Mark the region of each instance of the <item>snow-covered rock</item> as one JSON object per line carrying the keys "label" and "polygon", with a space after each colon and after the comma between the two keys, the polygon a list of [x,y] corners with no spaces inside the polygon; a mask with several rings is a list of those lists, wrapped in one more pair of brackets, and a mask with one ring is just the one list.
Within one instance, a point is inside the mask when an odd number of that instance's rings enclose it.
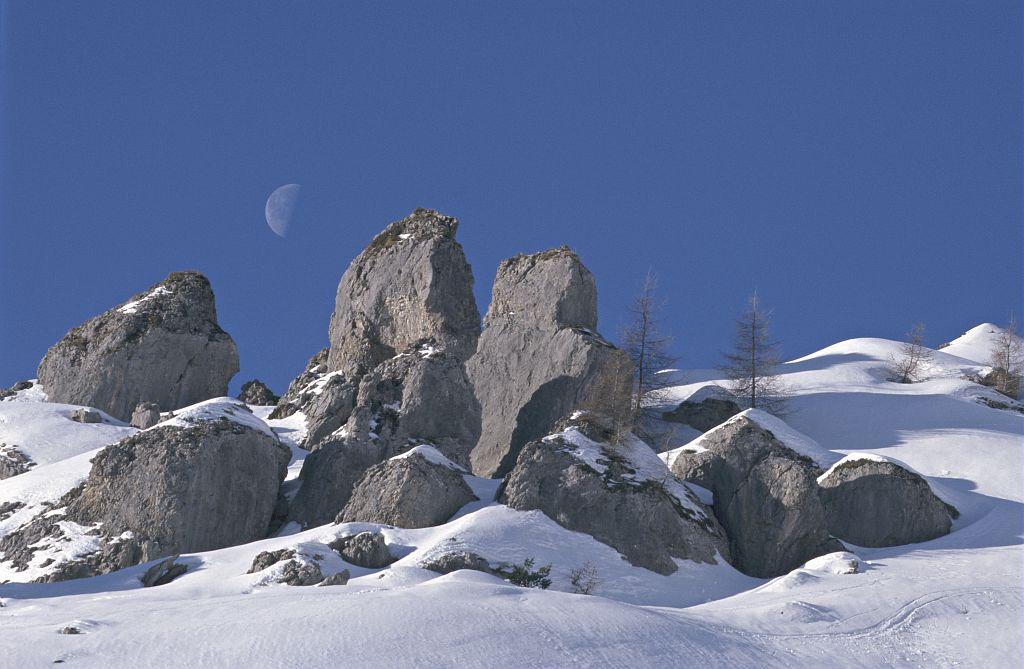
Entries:
{"label": "snow-covered rock", "polygon": [[38,376],[51,401],[85,405],[98,408],[121,420],[128,420],[139,402],[155,402],[163,410],[172,410],[214,397],[225,395],[229,381],[239,368],[238,354],[233,340],[218,324],[213,292],[207,278],[197,272],[175,272],[160,283],[134,296],[127,302],[104,313],[71,330],[47,352],[39,365]]}
{"label": "snow-covered rock", "polygon": [[831,454],[775,417],[755,409],[749,409],[703,435],[687,450],[679,449],[672,458],[671,470],[681,479],[695,483],[711,491],[714,499],[713,511],[728,535],[733,565],[745,573],[760,577],[771,577],[786,573],[811,558],[843,548],[829,534],[824,508],[819,499],[816,478],[821,472],[821,462],[830,458]]}
{"label": "snow-covered rock", "polygon": [[648,446],[631,435],[619,443],[612,443],[612,435],[599,416],[579,412],[560,424],[557,432],[543,439],[531,442],[522,449],[515,466],[504,481],[499,500],[513,508],[521,510],[538,509],[566,528],[587,534],[619,551],[630,563],[663,574],[672,574],[677,568],[676,559],[710,563],[729,555],[724,533],[710,512],[687,487],[675,478],[664,464]]}
{"label": "snow-covered rock", "polygon": [[742,411],[735,397],[727,390],[718,384],[707,384],[696,389],[693,394],[680,402],[674,409],[662,412],[661,416],[664,421],[684,424],[702,432],[709,430],[724,422]]}
{"label": "snow-covered rock", "polygon": [[926,480],[907,466],[890,458],[871,453],[853,453],[846,456],[818,478],[829,529],[834,536],[859,546],[878,547],[922,542],[948,534],[959,513],[953,506],[944,502],[934,493]]}

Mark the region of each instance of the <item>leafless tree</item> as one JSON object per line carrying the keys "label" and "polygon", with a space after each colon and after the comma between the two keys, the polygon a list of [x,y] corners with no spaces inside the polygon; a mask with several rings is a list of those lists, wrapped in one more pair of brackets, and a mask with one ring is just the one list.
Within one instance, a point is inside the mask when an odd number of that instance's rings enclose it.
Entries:
{"label": "leafless tree", "polygon": [[623,331],[622,338],[623,347],[633,364],[634,373],[632,393],[632,409],[635,423],[641,419],[645,405],[656,405],[669,384],[667,377],[657,373],[672,366],[677,360],[668,352],[672,339],[663,332],[660,321],[660,314],[664,304],[657,295],[657,277],[649,271],[642,282],[640,290],[630,306],[631,321]]}
{"label": "leafless tree", "polygon": [[775,371],[779,363],[778,343],[771,338],[771,312],[763,309],[756,293],[749,298],[747,308],[736,321],[736,337],[733,351],[725,355],[725,363],[719,368],[729,380],[732,392],[750,408],[757,408],[778,414],[785,409],[785,390]]}
{"label": "leafless tree", "polygon": [[578,408],[598,414],[609,421],[612,432],[612,442],[617,444],[634,429],[635,425],[632,401],[632,390],[633,368],[629,358],[623,351],[616,350],[600,368],[587,388],[586,395]]}
{"label": "leafless tree", "polygon": [[1017,330],[1016,318],[1011,314],[1009,322],[1000,332],[993,342],[990,354],[990,361],[993,371],[989,376],[995,389],[1012,398],[1019,398],[1022,373],[1024,369],[1024,344]]}
{"label": "leafless tree", "polygon": [[570,581],[574,593],[579,594],[589,595],[594,593],[601,583],[597,569],[591,562],[587,561],[582,566],[572,569],[570,573]]}
{"label": "leafless tree", "polygon": [[890,380],[900,383],[916,383],[924,380],[926,366],[933,356],[933,351],[925,346],[923,342],[924,338],[925,326],[918,322],[906,336],[906,341],[902,344],[898,353],[890,356],[889,364]]}

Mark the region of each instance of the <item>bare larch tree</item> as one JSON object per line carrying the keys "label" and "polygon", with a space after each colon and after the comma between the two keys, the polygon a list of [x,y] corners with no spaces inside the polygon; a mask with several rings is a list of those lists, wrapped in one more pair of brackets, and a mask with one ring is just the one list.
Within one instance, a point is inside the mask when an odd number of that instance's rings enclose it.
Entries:
{"label": "bare larch tree", "polygon": [[925,326],[918,322],[906,336],[906,340],[901,346],[899,352],[890,356],[888,367],[891,381],[902,383],[915,383],[925,380],[926,365],[933,356],[933,351],[924,345],[924,338]]}
{"label": "bare larch tree", "polygon": [[999,333],[993,341],[990,356],[990,364],[993,369],[989,376],[992,387],[1003,394],[1016,399],[1020,397],[1021,376],[1024,369],[1024,344],[1017,331],[1017,325],[1015,317],[1011,314],[1009,322]]}
{"label": "bare larch tree", "polygon": [[733,351],[725,354],[725,363],[719,367],[730,381],[730,390],[750,408],[758,408],[774,413],[781,413],[785,407],[785,391],[776,373],[779,362],[778,343],[771,338],[771,313],[762,308],[759,298],[756,293],[749,298],[747,308],[736,321],[736,337]]}
{"label": "bare larch tree", "polygon": [[635,423],[639,423],[645,412],[645,406],[657,405],[670,384],[668,376],[657,373],[672,366],[677,360],[668,352],[672,339],[662,331],[660,316],[664,303],[657,295],[657,277],[649,271],[642,282],[640,290],[630,306],[631,321],[624,329],[622,335],[622,348],[628,355],[633,364],[632,410]]}

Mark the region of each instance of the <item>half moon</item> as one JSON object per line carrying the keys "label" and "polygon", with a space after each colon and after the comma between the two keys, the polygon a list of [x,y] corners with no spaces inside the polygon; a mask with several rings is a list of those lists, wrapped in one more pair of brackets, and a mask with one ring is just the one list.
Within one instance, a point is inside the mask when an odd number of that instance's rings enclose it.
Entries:
{"label": "half moon", "polygon": [[286,236],[288,232],[301,188],[300,184],[287,184],[278,188],[271,193],[265,205],[265,217],[268,225],[273,232],[282,238]]}

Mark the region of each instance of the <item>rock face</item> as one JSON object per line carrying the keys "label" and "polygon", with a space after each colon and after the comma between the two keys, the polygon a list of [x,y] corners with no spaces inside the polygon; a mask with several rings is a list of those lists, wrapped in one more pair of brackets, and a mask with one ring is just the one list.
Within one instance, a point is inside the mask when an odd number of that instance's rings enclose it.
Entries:
{"label": "rock face", "polygon": [[0,480],[21,474],[29,470],[35,463],[27,456],[15,447],[0,442]]}
{"label": "rock face", "polygon": [[[345,506],[355,484],[369,467],[425,442],[434,446],[446,457],[462,467],[468,464],[469,453],[480,432],[480,411],[461,362],[428,342],[418,342],[402,353],[382,363],[361,379],[352,410],[348,406],[324,413],[335,421],[340,414],[348,416],[344,425],[324,434],[305,461],[302,472],[302,485],[292,505],[292,519],[307,527],[330,522]],[[311,431],[318,423],[307,416],[307,425]],[[348,388],[346,381],[337,383],[338,388]]]}
{"label": "rock face", "polygon": [[175,409],[226,394],[228,381],[240,369],[234,341],[218,326],[213,293],[208,280],[198,272],[178,272],[123,304],[100,315],[73,329],[48,351],[39,365],[38,377],[52,402],[94,406],[121,420],[128,420],[139,402],[154,402],[163,410]]}
{"label": "rock face", "polygon": [[238,399],[250,405],[265,406],[272,406],[277,404],[280,398],[271,391],[269,387],[259,380],[251,380],[243,384]]}
{"label": "rock face", "polygon": [[305,415],[307,432],[303,444],[305,448],[311,449],[347,423],[355,407],[359,384],[347,378],[340,373],[330,373],[314,382],[304,393],[302,402],[299,406]]}
{"label": "rock face", "polygon": [[716,385],[709,385],[700,389],[692,396],[678,405],[674,410],[662,412],[662,419],[669,422],[685,424],[703,432],[710,430],[742,411],[740,407],[728,391]]}
{"label": "rock face", "polygon": [[250,542],[266,536],[290,454],[273,435],[240,422],[224,418],[158,426],[131,436],[103,449],[92,461],[91,472],[83,485],[66,494],[55,506],[65,511],[55,516],[40,515],[20,529],[0,539],[0,559],[11,560],[17,568],[24,569],[38,551],[59,547],[65,521],[77,526],[88,535],[96,537],[97,549],[57,566],[45,580],[52,581],[93,576],[165,556],[209,550]]}
{"label": "rock face", "polygon": [[405,454],[392,458],[370,468],[356,486],[342,513],[336,518],[336,522],[366,522],[387,524],[403,528],[422,528],[443,524],[465,505],[477,499],[463,477],[464,471],[445,458],[433,447],[419,446]]}
{"label": "rock face", "polygon": [[603,366],[609,364],[614,356],[624,355],[595,333],[597,322],[597,299],[594,279],[575,254],[565,247],[527,256],[517,256],[502,262],[497,272],[491,302],[475,355],[465,365],[483,411],[482,433],[472,454],[472,470],[476,475],[492,477],[507,474],[524,444],[549,434],[555,423],[586,401],[587,392]]}
{"label": "rock face", "polygon": [[519,510],[539,509],[565,528],[587,534],[619,551],[632,564],[663,574],[670,574],[678,570],[673,558],[714,564],[716,552],[727,558],[729,549],[724,532],[709,510],[701,504],[690,490],[673,476],[648,446],[631,435],[618,444],[610,444],[611,432],[601,419],[589,414],[577,414],[559,425],[560,431],[542,440],[532,441],[521,450],[515,466],[506,479],[499,494],[499,501]]}
{"label": "rock face", "polygon": [[71,420],[81,423],[89,424],[100,423],[103,421],[101,414],[94,410],[84,408],[80,408],[71,412],[70,417]]}
{"label": "rock face", "polygon": [[938,498],[923,477],[896,463],[873,456],[858,456],[854,454],[845,458],[819,479],[821,499],[824,503],[828,526],[833,535],[859,546],[880,547],[916,543],[929,540],[949,534],[953,520],[959,516],[958,511]]}
{"label": "rock face", "polygon": [[329,349],[325,348],[310,358],[304,371],[291,382],[285,394],[279,400],[276,408],[268,417],[272,419],[280,419],[288,417],[301,409],[307,399],[305,395],[313,382],[324,376],[327,371],[327,360]]}
{"label": "rock face", "polygon": [[160,422],[160,410],[157,404],[149,402],[143,402],[138,405],[133,412],[131,417],[130,424],[134,427],[141,429],[146,429]]}
{"label": "rock face", "polygon": [[473,353],[480,330],[480,318],[472,292],[473,276],[461,247],[455,240],[458,221],[432,210],[417,209],[409,217],[388,225],[351,264],[340,281],[329,332],[330,346],[327,369],[344,371],[347,376],[357,378],[418,341],[430,338],[455,358],[463,361]]}
{"label": "rock face", "polygon": [[704,435],[700,443],[706,450],[682,453],[673,461],[671,469],[679,478],[690,481],[710,490],[714,495],[714,513],[728,534],[733,566],[749,575],[766,578],[786,573],[812,558],[843,549],[842,545],[830,537],[823,505],[819,499],[816,478],[822,472],[814,461],[788,447],[749,415],[757,414],[747,411]]}

